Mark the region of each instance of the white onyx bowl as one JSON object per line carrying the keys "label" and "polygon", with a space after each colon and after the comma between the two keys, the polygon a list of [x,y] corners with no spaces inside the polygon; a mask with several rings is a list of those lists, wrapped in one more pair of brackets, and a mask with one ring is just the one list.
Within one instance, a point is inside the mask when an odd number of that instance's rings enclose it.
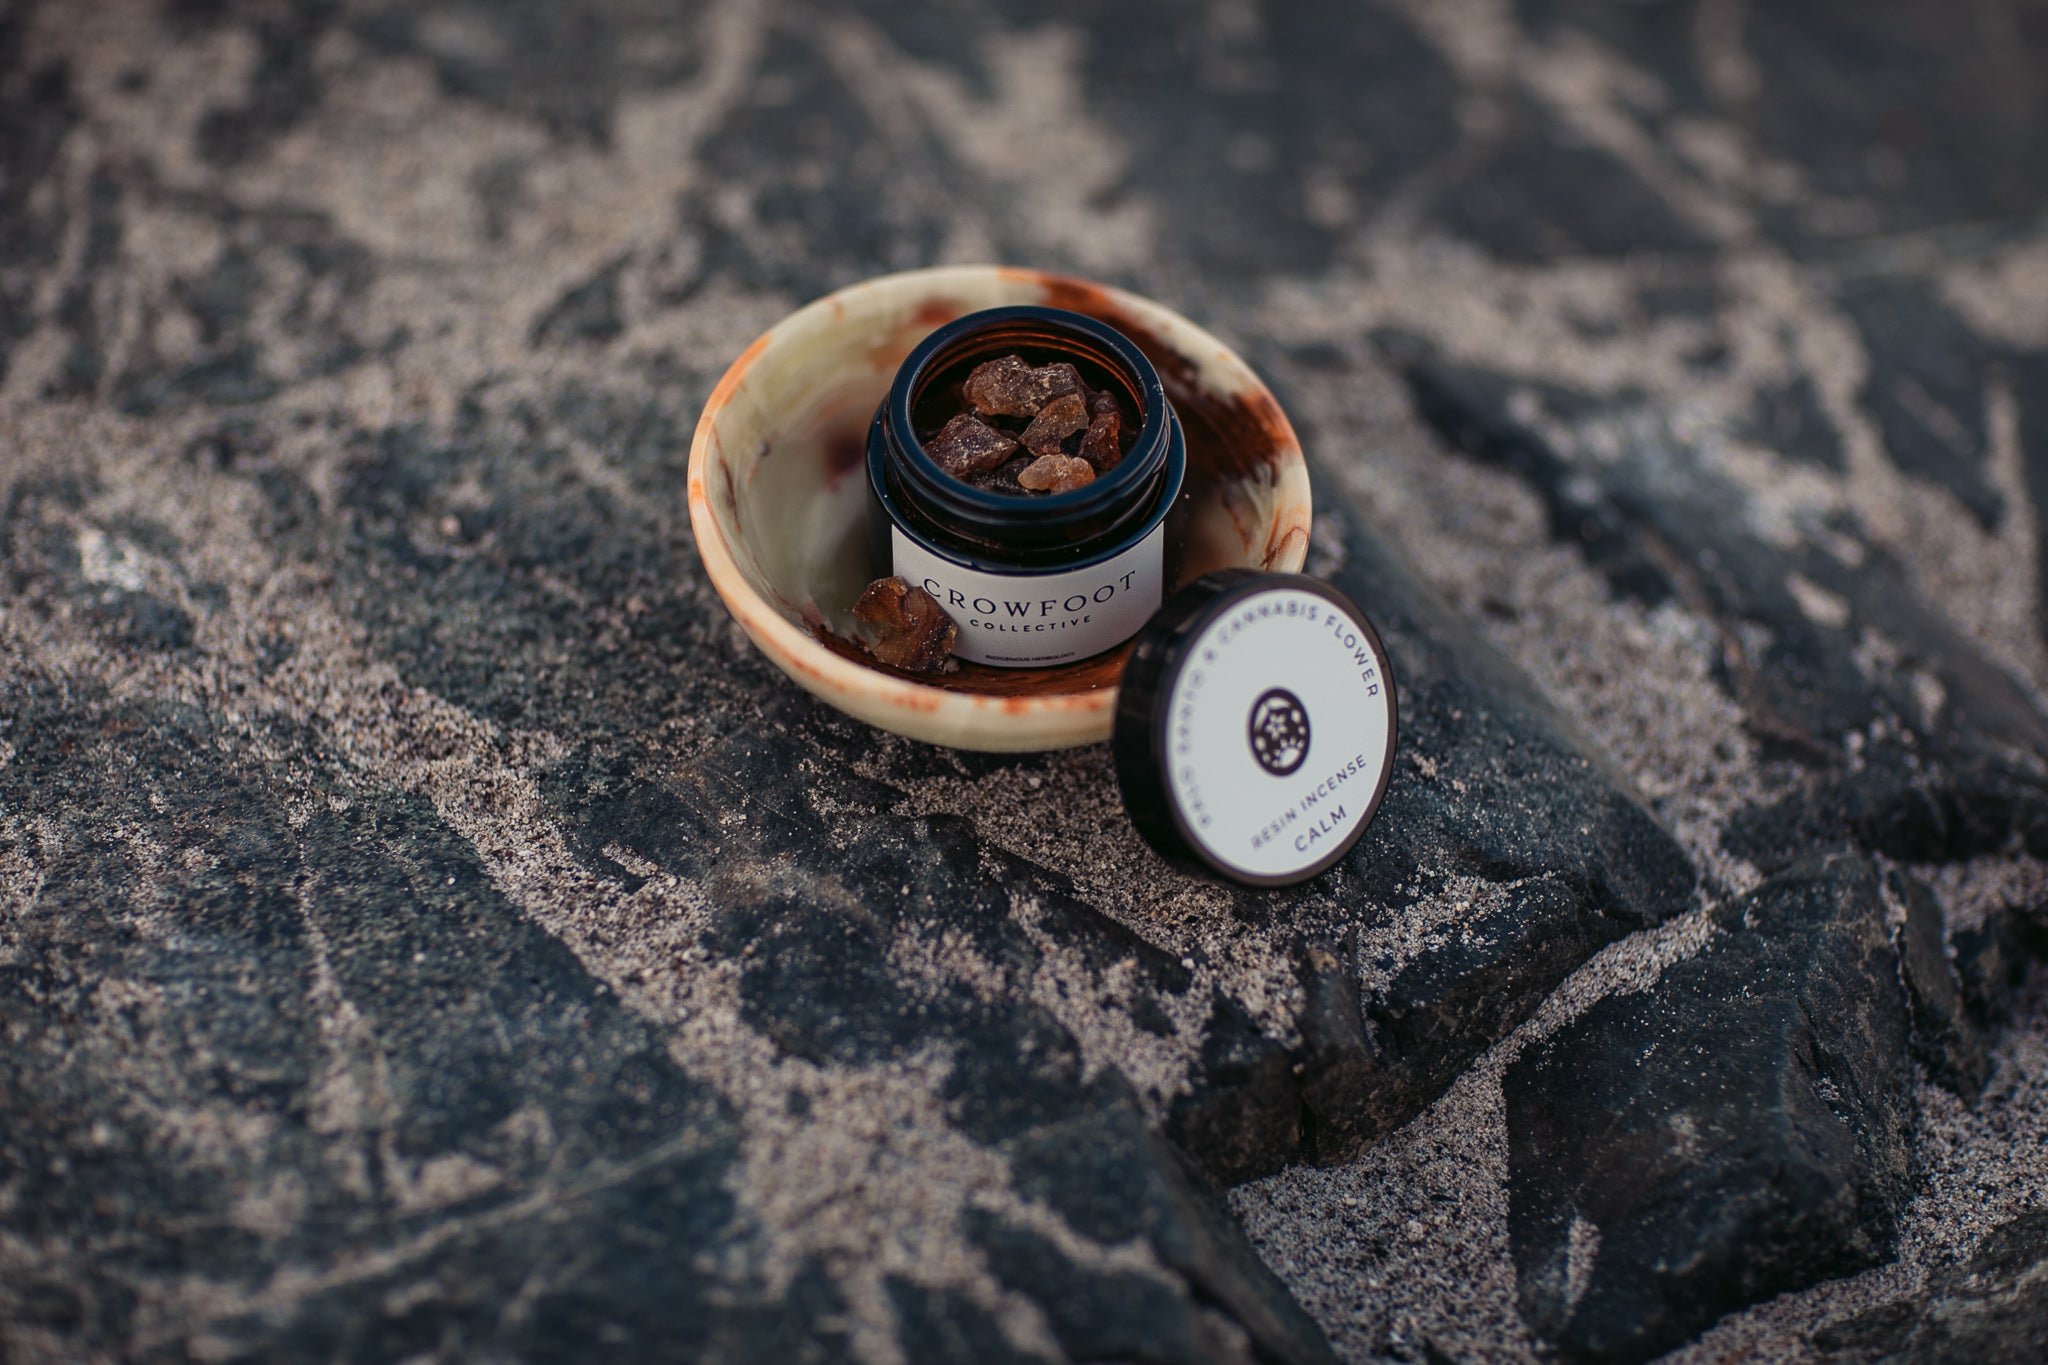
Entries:
{"label": "white onyx bowl", "polygon": [[694,435],[689,468],[689,505],[697,546],[713,585],[751,640],[797,684],[861,721],[924,742],[983,751],[1046,751],[1108,739],[1127,646],[1059,668],[1009,670],[966,664],[953,674],[918,676],[879,666],[855,644],[851,607],[868,580],[866,434],[901,361],[925,335],[961,314],[1004,305],[1043,304],[1093,316],[1126,334],[1156,366],[1187,437],[1189,468],[1181,501],[1169,522],[1168,566],[1174,585],[1226,566],[1297,572],[1305,560],[1311,517],[1309,483],[1299,442],[1269,390],[1237,354],[1183,317],[1141,297],[1081,280],[1012,268],[963,265],[872,278],[816,301],[781,320],[734,361],[708,400]]}

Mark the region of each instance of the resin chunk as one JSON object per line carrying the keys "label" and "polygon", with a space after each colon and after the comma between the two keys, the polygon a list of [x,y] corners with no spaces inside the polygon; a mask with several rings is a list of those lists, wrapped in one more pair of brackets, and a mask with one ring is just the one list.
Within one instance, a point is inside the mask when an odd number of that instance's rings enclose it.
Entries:
{"label": "resin chunk", "polygon": [[[1021,354],[1011,353],[975,365],[957,390],[969,407],[923,441],[926,450],[943,471],[979,490],[1020,496],[1067,491],[1117,467],[1122,458],[1127,414],[1113,393],[1092,389],[1072,362],[1056,361],[1034,367]],[[1089,466],[1085,479],[1073,462]],[[1062,463],[1044,463],[1057,455]]]}
{"label": "resin chunk", "polygon": [[856,619],[873,629],[876,639],[867,647],[877,660],[890,666],[912,672],[927,673],[945,671],[954,666],[950,655],[957,639],[957,626],[928,592],[898,577],[874,580],[865,589],[852,610]]}
{"label": "resin chunk", "polygon": [[1020,474],[1033,463],[1035,457],[1027,453],[1019,453],[993,471],[975,477],[968,482],[977,489],[1013,495],[1027,495],[1029,490],[1024,489],[1018,481]]}
{"label": "resin chunk", "polygon": [[1033,368],[1020,356],[1012,354],[981,364],[970,373],[963,388],[968,401],[980,414],[1030,418],[1054,398],[1083,391],[1079,373],[1071,363],[1059,362]]}
{"label": "resin chunk", "polygon": [[1095,479],[1095,469],[1087,460],[1060,454],[1055,449],[1054,453],[1043,455],[1017,475],[1019,484],[1027,490],[1058,493],[1085,486]]}
{"label": "resin chunk", "polygon": [[1055,398],[1042,407],[1020,437],[1021,443],[1041,458],[1062,452],[1060,443],[1067,437],[1089,425],[1087,405],[1078,392]]}
{"label": "resin chunk", "polygon": [[967,412],[953,417],[936,436],[924,443],[926,452],[943,471],[957,479],[969,479],[1000,467],[1019,448],[1016,440]]}
{"label": "resin chunk", "polygon": [[1122,455],[1120,443],[1121,419],[1113,400],[1108,400],[1105,408],[1106,395],[1098,395],[1095,407],[1097,413],[1089,423],[1078,450],[1078,455],[1092,466],[1097,473],[1107,473],[1120,462]]}

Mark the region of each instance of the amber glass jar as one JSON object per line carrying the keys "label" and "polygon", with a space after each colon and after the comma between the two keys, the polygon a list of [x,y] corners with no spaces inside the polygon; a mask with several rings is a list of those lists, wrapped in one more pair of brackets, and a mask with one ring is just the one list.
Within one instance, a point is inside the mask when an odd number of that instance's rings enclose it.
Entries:
{"label": "amber glass jar", "polygon": [[[958,657],[998,667],[1046,667],[1083,659],[1126,642],[1160,607],[1168,582],[1167,518],[1185,480],[1186,456],[1182,433],[1153,366],[1128,338],[1093,318],[1041,306],[1017,306],[968,314],[931,334],[906,358],[873,421],[868,446],[871,551],[875,576],[897,575],[930,591],[959,627]],[[1025,495],[975,488],[941,471],[918,440],[960,409],[959,387],[977,364],[1015,354],[1034,367],[1061,361],[1073,364],[1091,389],[1113,393],[1127,413],[1137,413],[1136,433],[1117,465],[1087,485],[1052,495]]]}

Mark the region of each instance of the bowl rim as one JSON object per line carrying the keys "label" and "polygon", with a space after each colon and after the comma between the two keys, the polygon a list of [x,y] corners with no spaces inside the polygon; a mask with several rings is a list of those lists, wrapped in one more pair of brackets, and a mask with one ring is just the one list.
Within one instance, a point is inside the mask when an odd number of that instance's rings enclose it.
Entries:
{"label": "bowl rim", "polygon": [[[833,651],[791,620],[748,581],[714,513],[708,484],[713,446],[724,455],[716,419],[744,385],[748,373],[779,340],[845,314],[850,299],[864,293],[920,286],[940,295],[949,281],[985,283],[992,277],[1022,285],[1086,287],[1142,315],[1161,312],[1238,365],[1270,394],[1264,382],[1236,352],[1184,317],[1125,290],[1052,272],[995,265],[952,265],[883,274],[833,291],[788,314],[755,339],[727,368],[708,396],[692,437],[687,478],[690,520],[698,553],[716,592],[748,637],[793,680],[837,708],[879,728],[931,743],[991,752],[1044,751],[1107,740],[1120,687],[1096,687],[1086,691],[1007,695],[965,692],[915,682],[853,660]],[[1287,422],[1294,460],[1303,460],[1299,439]],[[904,729],[914,716],[917,734]],[[1005,728],[1019,731],[1006,742]]]}

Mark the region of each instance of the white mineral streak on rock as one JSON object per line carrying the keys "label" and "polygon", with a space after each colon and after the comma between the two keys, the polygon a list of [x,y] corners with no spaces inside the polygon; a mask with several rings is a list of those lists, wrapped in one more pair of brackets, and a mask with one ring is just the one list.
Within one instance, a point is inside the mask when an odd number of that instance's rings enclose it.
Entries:
{"label": "white mineral streak on rock", "polygon": [[1269,1035],[1293,1041],[1302,997],[1294,962],[1283,946],[1249,930],[1230,911],[1232,891],[1215,881],[1175,870],[1145,846],[1124,812],[1107,745],[1038,756],[992,773],[958,778],[924,772],[906,779],[900,768],[917,754],[912,743],[883,735],[860,771],[905,790],[900,814],[961,814],[974,820],[978,834],[1010,853],[1074,879],[1077,897],[1170,956],[1215,964],[1215,975],[1196,967],[1194,985],[1182,996],[1153,992],[1177,1027],[1167,1039],[1133,1027],[1124,1011],[1080,1007],[1084,994],[1115,993],[1115,983],[1097,980],[1069,950],[1041,934],[1028,907],[1019,917],[1047,959],[1032,983],[1033,994],[1077,1033],[1090,1074],[1105,1064],[1121,1067],[1156,1115],[1161,1101],[1183,1092],[1200,1048],[1215,980],[1223,977]]}
{"label": "white mineral streak on rock", "polygon": [[1955,863],[1911,866],[1908,871],[1935,891],[1951,933],[1980,929],[1990,915],[2015,910],[2032,913],[2038,921],[2048,909],[2048,862],[2025,856],[1979,857]]}
{"label": "white mineral streak on rock", "polygon": [[1850,621],[1850,605],[1844,597],[1825,588],[1798,573],[1787,576],[1786,584],[1805,615],[1816,624],[1832,630],[1842,629]]}
{"label": "white mineral streak on rock", "polygon": [[2048,349],[2048,242],[2031,239],[2008,244],[1981,258],[1955,262],[1940,269],[1943,296],[1980,333],[2022,349]]}
{"label": "white mineral streak on rock", "polygon": [[1127,146],[1091,113],[1080,65],[1088,38],[1077,30],[1053,23],[1007,34],[984,50],[991,89],[985,98],[953,70],[922,62],[893,45],[877,26],[840,16],[826,26],[826,47],[848,84],[885,126],[894,126],[907,144],[920,132],[948,148],[964,166],[985,177],[1025,235],[1066,256],[1088,271],[1112,273],[1137,267],[1156,253],[1155,211],[1142,199],[1104,202],[1122,180],[1131,156]]}
{"label": "white mineral streak on rock", "polygon": [[1589,1283],[1601,1242],[1601,1235],[1597,1226],[1576,1213],[1568,1235],[1567,1281],[1561,1307],[1562,1311],[1569,1312],[1583,1296]]}
{"label": "white mineral streak on rock", "polygon": [[[1018,915],[1042,957],[1028,985],[1028,999],[1045,1009],[1074,1035],[1081,1047],[1085,1077],[1091,1080],[1105,1070],[1116,1070],[1132,1083],[1152,1115],[1162,1115],[1168,1102],[1187,1091],[1210,1013],[1212,981],[1207,973],[1198,973],[1191,988],[1179,997],[1155,994],[1139,980],[1143,972],[1135,958],[1125,958],[1099,973],[1091,969],[1084,955],[1045,932],[1028,899]],[[1125,999],[1142,990],[1162,1005],[1173,1030],[1164,1037],[1137,1025],[1128,1011],[1103,1007],[1106,1000]]]}

